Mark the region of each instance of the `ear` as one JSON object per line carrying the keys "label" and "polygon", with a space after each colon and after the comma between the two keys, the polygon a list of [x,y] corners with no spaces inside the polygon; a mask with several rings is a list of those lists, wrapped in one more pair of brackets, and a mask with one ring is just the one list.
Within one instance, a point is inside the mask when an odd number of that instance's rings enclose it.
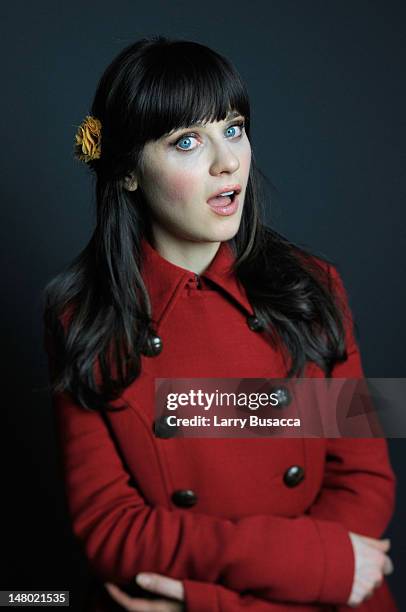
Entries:
{"label": "ear", "polygon": [[125,176],[123,182],[123,186],[126,190],[130,191],[134,191],[137,189],[138,185],[137,176],[136,178],[135,172],[131,172],[131,173]]}

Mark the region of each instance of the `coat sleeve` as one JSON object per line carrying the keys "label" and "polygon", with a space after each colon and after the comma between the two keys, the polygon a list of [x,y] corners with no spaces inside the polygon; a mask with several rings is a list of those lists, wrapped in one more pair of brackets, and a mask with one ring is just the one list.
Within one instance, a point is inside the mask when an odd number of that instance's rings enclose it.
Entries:
{"label": "coat sleeve", "polygon": [[[384,438],[329,438],[327,442],[326,465],[322,489],[307,514],[316,519],[337,520],[350,531],[376,538],[381,538],[392,516],[394,507],[396,480],[389,459],[387,443]],[[335,268],[330,267],[335,287],[343,304],[345,312],[346,341],[348,357],[346,361],[336,366],[333,371],[332,376],[340,378],[356,379],[365,377],[361,361],[360,353],[354,334],[353,318],[348,301],[348,297],[341,278]]]}
{"label": "coat sleeve", "polygon": [[[267,515],[256,515],[233,520],[177,509],[148,505],[137,489],[130,482],[130,476],[122,463],[102,416],[97,412],[84,410],[65,394],[54,394],[53,399],[56,412],[68,508],[74,533],[82,544],[92,569],[100,578],[124,585],[131,582],[139,571],[152,571],[179,579],[187,579],[218,584],[237,592],[248,591],[266,600],[308,602],[318,601],[344,603],[348,600],[353,578],[352,545],[346,529],[336,521],[303,516],[290,518]],[[292,576],[303,576],[300,590]]]}
{"label": "coat sleeve", "polygon": [[325,612],[332,612],[333,606],[322,606],[315,603],[311,604],[288,602],[289,603],[267,601],[251,594],[241,594],[219,585],[211,584],[187,579],[183,581],[185,596],[186,611],[191,612],[227,612],[231,611],[236,612],[319,612],[322,610]]}

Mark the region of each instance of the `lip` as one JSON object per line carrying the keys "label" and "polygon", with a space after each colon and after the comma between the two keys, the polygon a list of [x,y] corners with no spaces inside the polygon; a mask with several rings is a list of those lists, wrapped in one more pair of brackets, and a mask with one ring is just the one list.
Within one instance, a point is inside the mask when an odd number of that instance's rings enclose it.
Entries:
{"label": "lip", "polygon": [[230,191],[234,191],[235,193],[234,198],[236,198],[241,191],[241,185],[237,184],[233,184],[235,185],[228,185],[224,186],[215,192],[215,193],[211,194],[207,200],[208,203],[210,199],[217,197],[220,194],[224,192]]}
{"label": "lip", "polygon": [[227,205],[223,206],[216,206],[209,204],[210,209],[220,216],[228,216],[232,215],[238,210],[239,206],[239,199],[237,195],[236,195],[231,203]]}

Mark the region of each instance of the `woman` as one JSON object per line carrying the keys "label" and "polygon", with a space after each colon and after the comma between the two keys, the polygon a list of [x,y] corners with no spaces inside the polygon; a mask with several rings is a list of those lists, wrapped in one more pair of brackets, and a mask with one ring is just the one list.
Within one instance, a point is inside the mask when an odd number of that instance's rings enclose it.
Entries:
{"label": "woman", "polygon": [[[335,266],[297,246],[263,224],[261,208],[263,197],[250,143],[250,106],[245,86],[231,62],[201,44],[158,37],[139,41],[123,50],[102,75],[90,113],[76,133],[76,154],[96,175],[97,224],[91,240],[81,254],[46,287],[45,324],[54,404],[58,423],[68,504],[74,532],[83,545],[100,589],[93,605],[98,609],[284,612],[288,611],[345,610],[349,604],[371,612],[397,610],[384,577],[392,571],[388,541],[380,539],[393,513],[395,482],[384,439],[263,438],[247,439],[181,438],[173,436],[164,419],[154,419],[154,383],[156,378],[265,378],[322,377],[360,378],[364,377],[345,290]],[[143,590],[130,588],[140,571],[155,580]]]}

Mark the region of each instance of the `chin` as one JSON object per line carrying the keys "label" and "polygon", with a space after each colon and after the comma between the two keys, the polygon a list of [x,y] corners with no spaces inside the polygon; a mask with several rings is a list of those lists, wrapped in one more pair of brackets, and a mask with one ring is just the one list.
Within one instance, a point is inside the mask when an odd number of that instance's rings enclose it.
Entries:
{"label": "chin", "polygon": [[229,217],[227,218],[223,217],[218,219],[212,220],[208,223],[207,220],[202,222],[203,231],[199,231],[197,227],[189,227],[189,231],[184,231],[184,236],[193,241],[202,242],[224,242],[232,239],[237,233],[240,227],[241,217],[235,218],[233,215],[233,218]]}
{"label": "chin", "polygon": [[217,231],[212,233],[211,241],[216,242],[224,242],[232,239],[237,234],[239,227],[239,225],[233,225],[233,227],[231,227],[225,228],[227,227],[222,228]]}
{"label": "chin", "polygon": [[223,242],[224,241],[231,240],[237,234],[240,227],[241,217],[237,219],[231,219],[231,218],[220,227],[219,227],[215,233],[219,236],[218,240]]}

